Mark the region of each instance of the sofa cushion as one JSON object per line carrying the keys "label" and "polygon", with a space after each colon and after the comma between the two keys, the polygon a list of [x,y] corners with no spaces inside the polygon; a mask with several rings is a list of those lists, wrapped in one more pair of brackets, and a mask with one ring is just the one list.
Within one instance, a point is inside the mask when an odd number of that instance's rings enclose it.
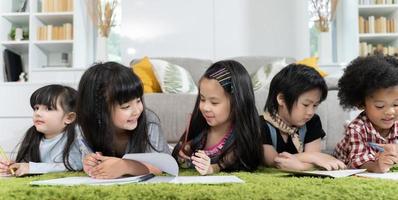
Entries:
{"label": "sofa cushion", "polygon": [[275,75],[283,68],[287,65],[285,61],[285,59],[281,59],[268,64],[266,64],[258,69],[251,77],[254,91],[260,90],[265,88],[270,82]]}
{"label": "sofa cushion", "polygon": [[239,62],[245,67],[249,74],[253,74],[261,67],[267,64],[272,63],[279,60],[284,59],[287,64],[295,62],[295,60],[291,58],[280,57],[260,56],[245,56],[241,57],[233,57],[229,59],[237,61]]}
{"label": "sofa cushion", "polygon": [[143,85],[144,91],[144,93],[148,93],[161,92],[161,89],[159,84],[152,69],[152,65],[150,62],[148,57],[144,57],[135,63],[131,65],[132,69],[137,76],[141,79]]}
{"label": "sofa cushion", "polygon": [[308,58],[304,58],[304,59],[297,62],[297,64],[302,64],[313,68],[323,77],[325,77],[329,74],[327,73],[319,67],[318,62],[318,58],[316,57],[310,57]]}
{"label": "sofa cushion", "polygon": [[163,93],[188,93],[197,94],[198,90],[190,74],[187,70],[180,66],[163,60],[157,59],[151,59],[150,61],[152,64],[155,75],[159,83]]}
{"label": "sofa cushion", "polygon": [[172,57],[160,57],[155,59],[161,59],[180,66],[184,67],[189,73],[193,79],[197,86],[200,79],[207,69],[209,67],[213,64],[213,61],[208,59],[192,58]]}

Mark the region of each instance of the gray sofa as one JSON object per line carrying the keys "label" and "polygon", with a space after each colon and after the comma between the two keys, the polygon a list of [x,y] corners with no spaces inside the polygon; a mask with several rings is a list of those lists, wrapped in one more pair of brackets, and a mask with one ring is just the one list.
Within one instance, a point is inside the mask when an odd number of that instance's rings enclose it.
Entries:
{"label": "gray sofa", "polygon": [[[196,95],[188,94],[176,94],[154,93],[148,93],[150,94],[145,94],[144,99],[146,106],[158,114],[161,124],[163,130],[169,143],[173,144],[177,142],[184,131],[187,124],[188,118],[194,106]],[[343,136],[345,121],[349,119],[349,113],[342,110],[338,103],[336,86],[337,78],[329,77],[325,77],[329,88],[328,98],[323,102],[322,102],[317,111],[322,121],[322,125],[327,135],[323,141],[323,150],[326,152],[331,152],[334,148],[336,144]],[[162,59],[178,65],[188,70],[197,84],[206,69],[214,62],[210,60],[190,58],[183,58],[163,57]],[[256,56],[254,57],[238,57],[230,58],[243,64],[250,74],[252,74],[257,71],[259,67],[261,67],[278,59],[280,59],[276,57]],[[262,113],[268,93],[268,89],[257,91],[255,91],[256,101],[256,107],[260,114]],[[294,61],[291,59],[287,59],[288,63]]]}

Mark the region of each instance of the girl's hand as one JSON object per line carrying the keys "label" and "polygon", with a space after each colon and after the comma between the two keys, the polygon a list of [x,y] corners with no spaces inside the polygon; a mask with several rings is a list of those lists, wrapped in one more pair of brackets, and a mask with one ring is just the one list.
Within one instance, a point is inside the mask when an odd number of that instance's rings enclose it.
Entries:
{"label": "girl's hand", "polygon": [[10,165],[11,165],[15,162],[13,161],[4,160],[0,159],[0,174],[3,175],[9,175],[11,174]]}
{"label": "girl's hand", "polygon": [[98,152],[96,153],[87,154],[83,160],[83,168],[84,172],[90,176],[91,176],[91,170],[101,162],[100,159],[101,153]]}
{"label": "girl's hand", "polygon": [[29,173],[29,163],[15,163],[10,166],[10,168],[11,168],[15,170],[15,175],[17,176],[21,176]]}
{"label": "girl's hand", "polygon": [[202,175],[212,174],[213,173],[213,169],[211,165],[211,159],[205,154],[203,150],[200,150],[197,152],[193,154],[195,155],[191,156],[192,163],[195,167],[196,170]]}
{"label": "girl's hand", "polygon": [[102,156],[98,156],[100,163],[96,166],[91,169],[91,177],[99,179],[108,179],[117,178],[123,176],[125,173],[125,160],[120,159],[122,158],[110,157]]}
{"label": "girl's hand", "polygon": [[188,160],[190,160],[190,157],[185,154],[183,150],[181,150],[178,152],[178,156],[183,159]]}
{"label": "girl's hand", "polygon": [[305,169],[304,163],[299,160],[298,159],[297,157],[292,154],[285,152],[283,152],[279,154],[275,157],[274,161],[277,168],[282,169],[299,170],[300,171]]}

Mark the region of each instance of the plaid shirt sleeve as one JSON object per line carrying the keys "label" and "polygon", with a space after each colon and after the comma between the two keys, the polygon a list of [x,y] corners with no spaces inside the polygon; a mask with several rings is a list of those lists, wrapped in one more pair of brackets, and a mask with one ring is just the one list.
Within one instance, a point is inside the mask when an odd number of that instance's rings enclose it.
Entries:
{"label": "plaid shirt sleeve", "polygon": [[367,140],[366,129],[363,125],[359,124],[354,124],[347,128],[346,137],[338,146],[336,149],[337,154],[336,155],[347,164],[348,167],[353,168],[358,168],[368,161],[376,161],[375,153],[367,144],[366,146]]}

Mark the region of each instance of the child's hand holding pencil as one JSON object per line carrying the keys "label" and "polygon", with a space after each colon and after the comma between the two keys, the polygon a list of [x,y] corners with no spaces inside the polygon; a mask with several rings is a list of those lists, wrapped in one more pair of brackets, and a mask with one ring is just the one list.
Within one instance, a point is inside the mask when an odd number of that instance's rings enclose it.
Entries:
{"label": "child's hand holding pencil", "polygon": [[12,174],[10,175],[15,175],[15,173],[14,169],[10,167],[14,162],[9,159],[2,148],[0,146],[0,173],[3,175],[7,175]]}

